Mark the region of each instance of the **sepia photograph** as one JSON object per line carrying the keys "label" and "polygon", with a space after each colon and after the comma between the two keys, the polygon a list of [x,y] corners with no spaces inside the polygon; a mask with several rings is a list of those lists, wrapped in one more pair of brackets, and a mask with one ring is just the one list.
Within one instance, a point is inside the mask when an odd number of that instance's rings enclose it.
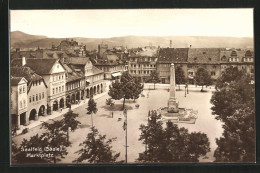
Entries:
{"label": "sepia photograph", "polygon": [[253,8],[219,8],[217,9],[122,9],[68,10],[9,10],[10,92],[9,114],[10,155],[11,165],[38,165],[119,164],[198,163],[256,163],[255,100],[255,64]]}

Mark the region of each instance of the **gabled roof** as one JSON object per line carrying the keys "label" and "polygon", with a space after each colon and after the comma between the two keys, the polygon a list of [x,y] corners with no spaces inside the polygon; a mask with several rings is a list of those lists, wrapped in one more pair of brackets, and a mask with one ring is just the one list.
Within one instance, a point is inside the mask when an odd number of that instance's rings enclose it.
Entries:
{"label": "gabled roof", "polygon": [[42,75],[47,74],[51,74],[51,71],[55,63],[59,61],[56,59],[46,59],[36,58],[38,59],[34,58],[36,59],[26,59],[26,63],[25,66],[28,67],[29,67],[37,73],[37,74]]}
{"label": "gabled roof", "polygon": [[[17,77],[11,76],[10,81],[11,86],[17,86],[22,79],[25,79],[22,77]],[[27,83],[26,79],[25,80]]]}
{"label": "gabled roof", "polygon": [[187,62],[188,56],[188,50],[190,49],[186,48],[161,48],[159,51],[158,57],[158,61],[165,62],[174,62],[172,63],[181,62]]}
{"label": "gabled roof", "polygon": [[[25,67],[29,67],[39,75],[50,74],[51,70],[54,65],[58,60],[56,59],[51,59],[35,58],[29,58],[25,60],[27,61],[26,62]],[[22,59],[13,59],[11,63],[11,67],[21,67],[22,65]]]}
{"label": "gabled roof", "polygon": [[28,82],[28,91],[29,91],[32,85],[32,82],[37,81],[38,81],[42,80],[46,88],[48,88],[46,83],[45,82],[45,81],[41,76],[37,74],[32,70],[28,67],[11,67],[10,70],[11,75],[17,77],[24,77]]}
{"label": "gabled roof", "polygon": [[24,77],[29,83],[34,81],[38,81],[42,79],[44,79],[39,75],[37,74],[32,70],[28,67],[11,67],[10,70],[11,75],[15,77]]}
{"label": "gabled roof", "polygon": [[188,52],[188,63],[201,63],[214,64],[219,63],[220,59],[220,50],[222,49],[216,48],[190,48]]}

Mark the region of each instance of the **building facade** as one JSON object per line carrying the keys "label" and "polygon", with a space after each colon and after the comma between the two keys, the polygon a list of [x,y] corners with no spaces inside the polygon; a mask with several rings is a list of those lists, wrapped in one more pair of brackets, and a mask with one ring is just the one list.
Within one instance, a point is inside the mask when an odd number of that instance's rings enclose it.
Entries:
{"label": "building facade", "polygon": [[47,86],[43,78],[37,74],[32,70],[28,67],[12,67],[10,68],[10,72],[13,76],[20,77],[24,77],[27,81],[27,104],[28,116],[25,121],[25,125],[29,124],[31,120],[38,120],[38,116],[46,116],[47,100]]}
{"label": "building facade", "polygon": [[12,128],[16,127],[15,126],[19,128],[21,124],[22,125],[28,125],[28,121],[27,104],[27,80],[23,77],[15,77],[11,76],[10,81],[11,88],[10,89],[11,93],[10,97],[11,99],[10,108],[11,114]]}
{"label": "building facade", "polygon": [[154,71],[156,71],[156,65],[158,57],[158,49],[155,47],[145,47],[140,50],[136,51],[130,51],[130,53],[128,59],[128,68],[129,74],[138,79],[144,82],[149,78],[150,74]]}
{"label": "building facade", "polygon": [[183,71],[186,78],[187,78],[188,74],[187,68],[188,50],[190,49],[186,48],[160,48],[159,51],[158,56],[157,67],[157,71],[159,75],[159,77],[162,83],[170,83],[170,69],[171,63],[174,63],[175,65],[175,69],[179,67],[181,67]]}

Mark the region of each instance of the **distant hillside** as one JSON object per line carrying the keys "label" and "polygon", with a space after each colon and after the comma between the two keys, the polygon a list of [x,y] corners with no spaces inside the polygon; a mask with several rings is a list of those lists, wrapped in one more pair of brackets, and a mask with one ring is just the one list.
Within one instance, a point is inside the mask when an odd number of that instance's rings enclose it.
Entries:
{"label": "distant hillside", "polygon": [[[241,38],[231,37],[217,37],[195,36],[121,36],[123,37],[101,38],[85,38],[81,37],[71,38],[77,41],[81,44],[82,43],[86,45],[87,49],[91,50],[93,49],[97,49],[97,45],[102,42],[108,44],[109,48],[116,46],[126,46],[129,48],[138,47],[142,47],[150,45],[164,47],[169,47],[170,40],[172,40],[172,45],[177,48],[184,47],[189,47],[191,44],[193,48],[227,48],[253,48],[253,38],[245,37]],[[30,35],[19,31],[15,31],[10,33],[11,41],[11,48],[34,48],[38,47],[45,48],[50,48],[52,44],[57,45],[61,42],[60,41],[66,38],[49,38],[45,36]]]}

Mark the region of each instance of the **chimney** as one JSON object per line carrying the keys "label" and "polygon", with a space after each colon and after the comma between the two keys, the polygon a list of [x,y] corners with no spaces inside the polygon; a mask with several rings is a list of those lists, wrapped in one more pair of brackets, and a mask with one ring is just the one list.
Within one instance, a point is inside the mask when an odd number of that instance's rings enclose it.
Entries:
{"label": "chimney", "polygon": [[26,61],[25,57],[22,57],[22,66],[26,65]]}
{"label": "chimney", "polygon": [[170,48],[172,48],[172,40],[170,40]]}

